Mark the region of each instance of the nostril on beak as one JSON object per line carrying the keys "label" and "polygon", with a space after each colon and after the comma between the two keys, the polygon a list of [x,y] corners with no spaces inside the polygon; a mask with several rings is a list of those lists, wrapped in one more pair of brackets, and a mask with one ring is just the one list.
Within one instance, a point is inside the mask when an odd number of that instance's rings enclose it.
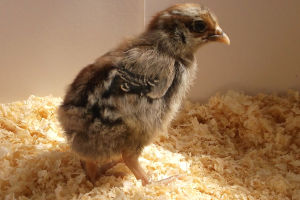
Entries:
{"label": "nostril on beak", "polygon": [[216,35],[222,35],[223,34],[223,30],[218,26],[217,25],[215,32]]}

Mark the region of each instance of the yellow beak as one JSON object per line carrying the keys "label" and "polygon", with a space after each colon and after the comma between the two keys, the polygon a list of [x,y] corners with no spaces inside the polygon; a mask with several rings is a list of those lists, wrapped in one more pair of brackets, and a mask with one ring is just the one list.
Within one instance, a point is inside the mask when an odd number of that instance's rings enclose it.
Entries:
{"label": "yellow beak", "polygon": [[215,41],[220,42],[225,44],[230,45],[230,40],[227,34],[224,32],[222,30],[218,25],[214,34],[208,37],[209,40],[211,41]]}

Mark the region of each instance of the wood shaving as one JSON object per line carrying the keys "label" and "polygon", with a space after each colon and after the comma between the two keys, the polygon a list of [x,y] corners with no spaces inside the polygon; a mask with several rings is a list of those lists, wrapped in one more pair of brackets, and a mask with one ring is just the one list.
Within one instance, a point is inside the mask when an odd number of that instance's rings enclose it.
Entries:
{"label": "wood shaving", "polygon": [[168,185],[155,183],[143,187],[128,170],[124,164],[119,164],[110,171],[115,172],[127,172],[126,176],[122,178],[111,176],[101,177],[94,187],[87,179],[80,165],[78,157],[71,153],[63,135],[62,130],[56,118],[56,109],[61,102],[61,98],[32,96],[25,101],[0,105],[0,199],[8,200],[13,199],[80,199],[84,200],[97,199],[160,199],[205,199],[240,199],[247,200],[266,199],[283,200],[287,199],[300,200],[300,96],[298,91],[289,91],[284,96],[260,94],[251,96],[229,90],[225,95],[218,94],[211,98],[207,104],[203,105],[196,103],[186,102],[178,116],[169,129],[169,133],[160,136],[156,142],[145,148],[140,159],[141,164],[150,174],[152,180],[157,180],[176,175],[181,175]]}

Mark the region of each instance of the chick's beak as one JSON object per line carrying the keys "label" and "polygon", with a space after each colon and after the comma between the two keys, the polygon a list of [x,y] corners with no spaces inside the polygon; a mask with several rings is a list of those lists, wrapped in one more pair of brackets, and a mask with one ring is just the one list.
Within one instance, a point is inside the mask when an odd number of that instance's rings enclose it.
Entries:
{"label": "chick's beak", "polygon": [[208,37],[209,40],[211,41],[215,41],[220,42],[225,44],[230,45],[230,40],[227,34],[224,32],[222,30],[218,25],[215,32],[215,33],[209,36]]}

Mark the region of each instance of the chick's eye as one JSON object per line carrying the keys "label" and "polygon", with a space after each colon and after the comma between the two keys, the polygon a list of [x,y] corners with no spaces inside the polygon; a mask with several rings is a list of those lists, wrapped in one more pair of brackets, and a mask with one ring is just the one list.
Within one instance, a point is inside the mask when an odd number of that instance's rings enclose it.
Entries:
{"label": "chick's eye", "polygon": [[206,23],[204,21],[200,20],[196,20],[195,22],[194,20],[193,27],[194,31],[198,33],[201,33],[205,31],[207,27]]}

